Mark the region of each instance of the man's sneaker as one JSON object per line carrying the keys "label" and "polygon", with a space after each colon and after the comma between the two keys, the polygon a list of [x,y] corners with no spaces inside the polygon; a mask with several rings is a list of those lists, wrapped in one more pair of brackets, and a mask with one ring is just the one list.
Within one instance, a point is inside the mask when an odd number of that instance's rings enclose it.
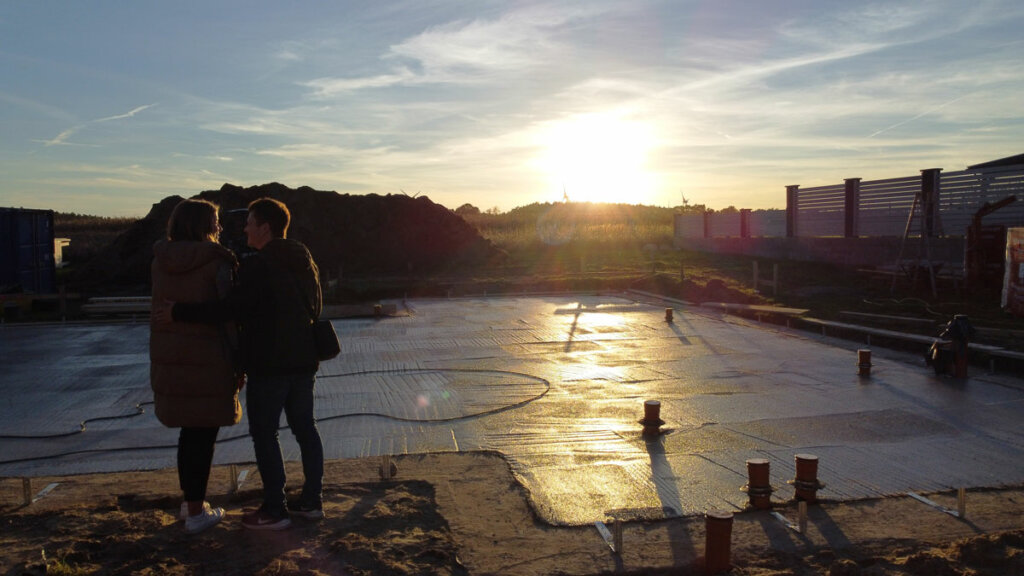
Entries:
{"label": "man's sneaker", "polygon": [[324,514],[322,505],[317,505],[305,504],[298,501],[292,501],[288,503],[289,514],[309,519],[320,519],[324,518]]}
{"label": "man's sneaker", "polygon": [[185,531],[189,534],[196,534],[205,530],[219,523],[223,518],[225,514],[223,508],[211,508],[209,504],[204,502],[202,511],[198,514],[193,516],[187,516],[185,520]]}
{"label": "man's sneaker", "polygon": [[282,530],[287,528],[291,525],[291,521],[286,512],[279,516],[272,515],[260,507],[260,508],[243,516],[242,523],[243,527],[254,530]]}

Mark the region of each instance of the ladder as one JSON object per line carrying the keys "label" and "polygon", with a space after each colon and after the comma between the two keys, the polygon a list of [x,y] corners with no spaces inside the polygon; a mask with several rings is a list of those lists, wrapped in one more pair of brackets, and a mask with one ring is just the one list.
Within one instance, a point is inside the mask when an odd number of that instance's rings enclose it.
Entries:
{"label": "ladder", "polygon": [[[927,215],[932,211],[922,200],[922,194],[919,190],[915,195],[909,212],[904,234],[901,241],[899,256],[896,264],[897,274],[893,276],[890,294],[895,291],[898,273],[903,272],[909,276],[912,287],[916,286],[918,275],[922,270],[926,270],[928,274],[932,296],[937,298],[937,291],[934,265],[931,254],[930,232],[927,228],[926,223]],[[915,258],[909,258],[907,254],[907,246],[912,230],[916,214],[919,221],[918,233],[920,238]]]}

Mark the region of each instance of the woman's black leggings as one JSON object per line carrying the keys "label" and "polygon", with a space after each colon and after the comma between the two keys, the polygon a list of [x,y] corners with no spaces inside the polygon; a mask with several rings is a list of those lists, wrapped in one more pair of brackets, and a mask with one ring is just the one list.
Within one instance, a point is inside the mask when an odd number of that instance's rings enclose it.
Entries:
{"label": "woman's black leggings", "polygon": [[213,458],[216,439],[219,431],[219,427],[199,428],[181,427],[179,435],[177,457],[179,483],[186,502],[205,500],[208,482]]}

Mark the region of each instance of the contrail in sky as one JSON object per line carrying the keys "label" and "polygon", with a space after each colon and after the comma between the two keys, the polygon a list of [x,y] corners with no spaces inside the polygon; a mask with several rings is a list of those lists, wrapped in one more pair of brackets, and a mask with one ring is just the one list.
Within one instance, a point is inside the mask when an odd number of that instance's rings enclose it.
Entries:
{"label": "contrail in sky", "polygon": [[964,95],[925,111],[913,117],[877,131],[871,134],[868,138],[872,138],[878,135],[893,129],[911,122],[956,102],[966,97],[968,95]]}
{"label": "contrail in sky", "polygon": [[88,122],[84,124],[72,127],[62,132],[52,139],[43,141],[44,146],[51,146],[55,145],[66,144],[66,140],[73,134],[79,130],[89,125],[94,124],[133,117],[140,112],[156,105],[156,103],[140,106],[126,113],[97,119]]}
{"label": "contrail in sky", "polygon": [[151,104],[147,105],[140,106],[126,113],[122,114],[99,119],[95,120],[89,123],[96,123],[132,117],[138,113],[142,111],[151,107],[155,106],[157,104]]}

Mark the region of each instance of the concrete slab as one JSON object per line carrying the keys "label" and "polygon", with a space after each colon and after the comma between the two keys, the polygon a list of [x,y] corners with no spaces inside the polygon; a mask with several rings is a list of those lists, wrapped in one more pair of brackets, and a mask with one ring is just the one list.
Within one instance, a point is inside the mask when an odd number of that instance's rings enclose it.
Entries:
{"label": "concrete slab", "polygon": [[[974,369],[966,381],[937,377],[919,356],[874,349],[871,378],[857,377],[857,345],[722,315],[717,311],[633,296],[562,295],[389,302],[398,315],[333,321],[343,344],[341,356],[320,366],[317,388],[317,413],[328,459],[450,451],[492,450],[504,454],[542,517],[555,524],[584,524],[610,517],[655,518],[694,514],[713,508],[740,509],[746,505],[746,459],[768,458],[776,502],[794,498],[795,453],[811,453],[819,457],[820,499],[844,500],[965,487],[989,487],[1024,483],[1024,380]],[[174,467],[177,431],[164,428],[153,418],[148,380],[148,325],[144,323],[111,324],[0,325],[0,476],[34,476]],[[221,431],[215,462],[251,465],[254,458],[244,423]],[[647,399],[660,399],[663,435],[644,438],[639,421]],[[286,458],[298,460],[298,448],[286,430],[281,435]],[[675,307],[674,322],[665,322],[665,306]]]}

